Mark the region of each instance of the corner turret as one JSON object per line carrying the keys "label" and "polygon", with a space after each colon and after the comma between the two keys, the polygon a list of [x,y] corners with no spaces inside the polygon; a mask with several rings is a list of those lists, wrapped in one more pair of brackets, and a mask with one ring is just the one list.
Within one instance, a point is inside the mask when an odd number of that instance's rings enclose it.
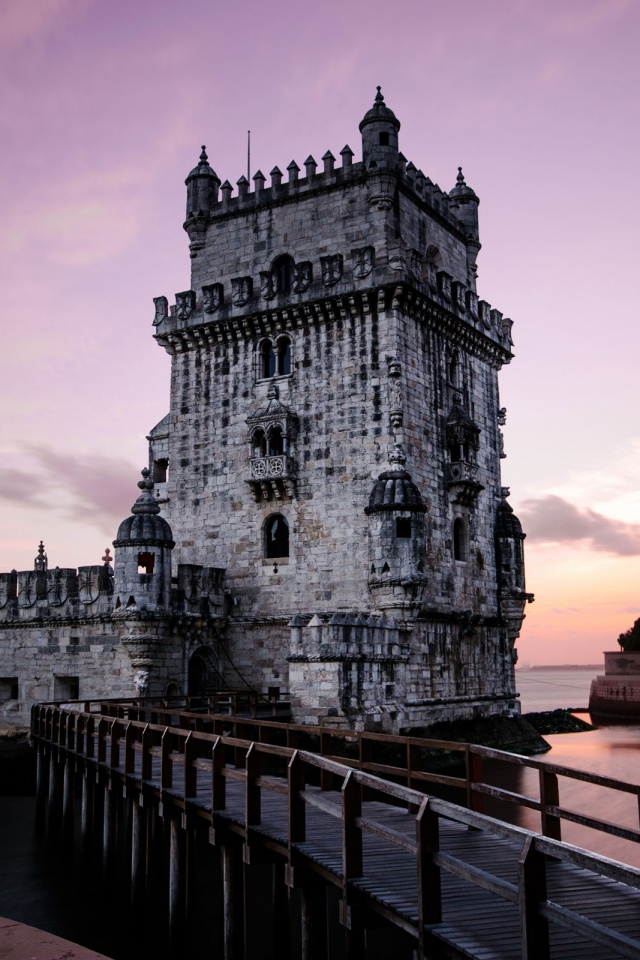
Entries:
{"label": "corner turret", "polygon": [[359,129],[362,135],[363,163],[366,169],[383,166],[395,169],[398,163],[398,132],[400,128],[400,122],[391,110],[386,105],[379,85],[373,106],[365,115],[359,125]]}
{"label": "corner turret", "polygon": [[171,528],[165,519],[160,516],[160,508],[153,494],[154,485],[149,475],[149,470],[145,468],[138,486],[142,492],[131,509],[131,515],[120,524],[116,539],[112,542],[115,549],[115,576],[114,580],[115,612],[121,614],[145,611],[153,612],[166,611],[169,607],[171,595],[171,552],[174,546]]}
{"label": "corner turret", "polygon": [[203,145],[198,165],[192,169],[185,181],[187,193],[186,220],[184,226],[190,240],[190,249],[192,256],[196,255],[198,250],[204,246],[204,239],[209,214],[218,200],[218,192],[220,185],[220,180],[209,164],[205,146]]}

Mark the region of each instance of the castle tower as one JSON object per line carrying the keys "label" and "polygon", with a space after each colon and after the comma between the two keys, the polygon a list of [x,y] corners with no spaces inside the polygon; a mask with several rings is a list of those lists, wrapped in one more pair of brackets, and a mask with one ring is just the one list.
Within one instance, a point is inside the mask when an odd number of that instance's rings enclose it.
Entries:
{"label": "castle tower", "polygon": [[[461,174],[449,195],[398,151],[399,121],[379,90],[361,122],[362,161],[345,145],[339,166],[328,149],[320,171],[314,157],[272,169],[270,184],[259,170],[252,179],[221,184],[204,154],[187,179],[187,221],[192,268],[190,290],[177,293],[174,306],[163,296],[155,298],[154,336],[172,361],[170,412],[150,434],[150,467],[157,484],[144,509],[160,500],[176,541],[174,556],[182,570],[198,565],[224,570],[229,603],[225,645],[237,674],[258,689],[290,689],[298,718],[396,730],[446,718],[503,715],[515,712],[513,650],[527,597],[521,577],[506,598],[502,566],[505,548],[504,513],[500,471],[502,409],[499,405],[498,370],[512,359],[511,321],[476,294],[479,199]],[[135,580],[140,543],[132,541],[120,602],[149,602]],[[116,548],[128,550],[129,538],[119,535]]]}

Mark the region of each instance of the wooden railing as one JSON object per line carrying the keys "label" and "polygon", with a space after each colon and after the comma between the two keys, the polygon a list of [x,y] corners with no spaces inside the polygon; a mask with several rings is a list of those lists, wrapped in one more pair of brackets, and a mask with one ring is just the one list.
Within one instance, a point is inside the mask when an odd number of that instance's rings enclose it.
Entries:
{"label": "wooden railing", "polygon": [[[482,746],[456,742],[396,736],[253,719],[246,716],[193,713],[138,701],[98,701],[83,703],[85,715],[98,713],[102,716],[203,733],[222,735],[295,749],[299,747],[354,768],[425,792],[439,786],[457,791],[456,800],[475,812],[485,812],[485,798],[501,801],[511,807],[530,810],[539,815],[537,824],[530,817],[527,826],[552,839],[562,840],[562,822],[572,823],[635,843],[640,843],[640,784],[628,782]],[[586,783],[635,797],[637,826],[627,826],[609,821],[595,811],[589,814],[561,805],[560,790],[563,781]],[[513,770],[532,770],[537,784],[537,795],[531,796],[508,790],[490,778],[492,765],[490,760]],[[40,724],[44,705],[33,709],[34,722]],[[446,757],[445,767],[456,772],[437,772],[433,763],[442,765]],[[326,774],[321,778],[323,787],[329,786],[330,779]]]}
{"label": "wooden railing", "polygon": [[[442,871],[448,872],[519,907],[523,957],[548,960],[550,920],[625,957],[640,957],[640,923],[634,937],[592,919],[550,897],[546,876],[551,861],[574,865],[594,876],[613,879],[629,888],[640,890],[640,870],[560,842],[560,822],[567,819],[638,842],[640,832],[566,810],[559,805],[558,782],[561,776],[639,795],[639,786],[471,745],[321,729],[229,718],[179,714],[146,707],[113,704],[109,715],[39,706],[32,713],[33,740],[108,771],[109,775],[211,823],[228,808],[228,782],[243,781],[243,812],[238,818],[232,817],[227,829],[239,833],[247,844],[262,841],[251,832],[263,824],[262,807],[268,793],[286,797],[286,810],[275,839],[294,872],[299,848],[306,841],[309,810],[314,807],[335,820],[340,839],[341,866],[333,881],[342,891],[344,917],[348,918],[353,889],[366,893],[367,868],[362,839],[371,834],[389,848],[403,850],[417,875],[413,921],[399,915],[394,922],[417,938],[424,956],[424,936],[436,935],[442,919]],[[518,846],[516,881],[507,880],[441,850],[442,821],[477,829]],[[507,791],[482,780],[482,763],[489,759],[538,769],[541,796],[538,800]],[[482,815],[477,803],[486,795],[540,811],[540,834]],[[410,832],[402,832],[369,815],[363,815],[363,804],[374,798],[406,810],[414,825]],[[426,751],[456,751],[465,762],[465,777],[431,773],[422,767]],[[430,783],[463,788],[472,802],[472,810],[422,792]],[[376,749],[382,746],[399,758],[404,751],[405,763],[376,760]],[[316,738],[320,749],[315,753],[295,745],[303,736]],[[332,757],[336,744],[349,745],[355,756]],[[250,729],[253,737],[239,736],[240,730]]]}

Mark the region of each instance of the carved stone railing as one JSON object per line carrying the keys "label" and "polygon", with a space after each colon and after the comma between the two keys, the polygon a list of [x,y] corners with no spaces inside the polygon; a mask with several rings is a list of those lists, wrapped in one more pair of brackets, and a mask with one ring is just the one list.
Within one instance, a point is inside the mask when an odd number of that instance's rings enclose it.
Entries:
{"label": "carved stone railing", "polygon": [[457,461],[447,464],[447,484],[454,497],[454,502],[469,505],[476,500],[480,492],[484,489],[484,485],[479,481],[479,468],[477,464],[466,461]]}
{"label": "carved stone railing", "polygon": [[250,476],[247,481],[250,485],[256,501],[289,498],[295,495],[295,469],[293,459],[285,454],[250,458]]}

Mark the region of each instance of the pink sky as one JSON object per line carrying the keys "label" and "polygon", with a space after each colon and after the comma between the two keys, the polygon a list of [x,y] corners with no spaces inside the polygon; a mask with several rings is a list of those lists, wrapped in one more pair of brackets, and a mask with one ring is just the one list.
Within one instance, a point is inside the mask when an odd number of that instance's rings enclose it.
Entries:
{"label": "pink sky", "polygon": [[98,562],[137,494],[138,471],[147,461],[145,434],[168,410],[169,360],[152,339],[153,297],[189,288],[188,240],[183,230],[185,179],[205,142],[213,168],[234,184],[246,170],[246,130],[252,130],[252,173],[340,150],[347,142],[360,158],[359,121],[371,103],[378,83],[401,122],[401,150],[445,190],[453,187],[458,164],[480,197],[479,295],[514,319],[515,361],[502,372],[501,401],[508,409],[503,477],[526,530],[528,588],[536,593],[519,644],[521,663],[596,662],[640,613],[640,426],[637,409],[640,328],[636,288],[640,124],[638,114],[640,6],[633,0],[378,0],[230,4],[215,0],[3,0],[0,10],[0,72],[3,96],[0,252],[3,300],[0,502],[0,570],[31,568],[38,541],[43,538],[52,564],[66,567]]}

